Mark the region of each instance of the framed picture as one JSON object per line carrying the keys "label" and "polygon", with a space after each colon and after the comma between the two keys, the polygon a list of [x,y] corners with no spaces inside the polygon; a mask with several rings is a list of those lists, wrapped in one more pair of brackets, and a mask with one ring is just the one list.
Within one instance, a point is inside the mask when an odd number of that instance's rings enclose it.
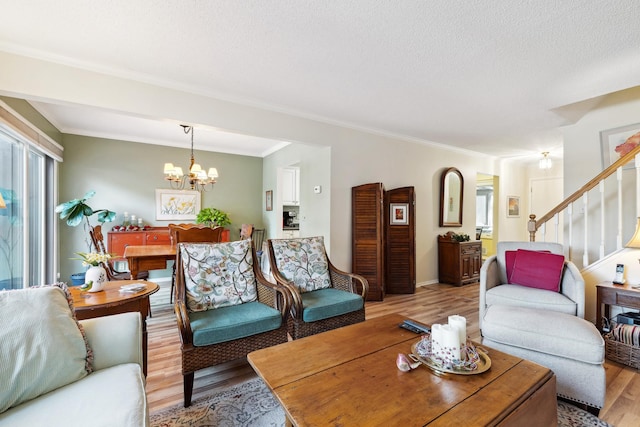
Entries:
{"label": "framed picture", "polygon": [[271,190],[267,190],[266,193],[266,211],[272,211],[273,209],[273,191]]}
{"label": "framed picture", "polygon": [[156,189],[156,220],[195,220],[199,211],[201,210],[201,195],[199,191],[185,190]]}
{"label": "framed picture", "polygon": [[518,196],[507,196],[507,217],[510,218],[516,218],[520,216],[520,197]]}
{"label": "framed picture", "polygon": [[[640,133],[640,123],[601,131],[600,133],[602,156],[602,166],[604,170],[635,147],[640,141],[640,135],[632,141],[630,137]],[[635,167],[632,161],[623,168],[625,169]]]}
{"label": "framed picture", "polygon": [[390,225],[408,225],[408,204],[390,204]]}

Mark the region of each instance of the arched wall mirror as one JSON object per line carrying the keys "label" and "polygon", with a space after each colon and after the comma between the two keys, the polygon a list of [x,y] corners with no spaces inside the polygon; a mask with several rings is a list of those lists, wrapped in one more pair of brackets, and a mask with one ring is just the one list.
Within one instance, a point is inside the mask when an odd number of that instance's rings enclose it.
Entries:
{"label": "arched wall mirror", "polygon": [[463,190],[464,182],[462,174],[457,168],[452,167],[444,170],[441,177],[440,220],[439,226],[444,227],[462,227]]}

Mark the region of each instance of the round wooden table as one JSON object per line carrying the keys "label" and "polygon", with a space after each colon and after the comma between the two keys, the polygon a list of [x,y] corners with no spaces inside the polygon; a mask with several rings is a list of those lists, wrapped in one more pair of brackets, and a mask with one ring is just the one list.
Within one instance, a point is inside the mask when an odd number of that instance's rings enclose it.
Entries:
{"label": "round wooden table", "polygon": [[[73,300],[75,315],[78,320],[82,320],[92,318],[129,312],[140,312],[142,320],[143,371],[146,376],[147,370],[147,336],[146,319],[150,312],[150,307],[149,296],[159,290],[159,286],[155,283],[147,281],[133,280],[122,280],[120,281],[110,281],[106,283],[103,291],[95,292],[83,292],[77,287],[69,287]],[[136,283],[144,284],[146,288],[138,292],[132,293],[120,292],[120,288],[125,285],[138,284]]]}

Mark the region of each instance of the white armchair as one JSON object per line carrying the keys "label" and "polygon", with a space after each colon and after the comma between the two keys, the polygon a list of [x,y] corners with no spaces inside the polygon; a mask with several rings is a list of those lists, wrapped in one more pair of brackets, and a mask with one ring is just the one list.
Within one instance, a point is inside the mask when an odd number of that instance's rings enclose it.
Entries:
{"label": "white armchair", "polygon": [[517,306],[562,312],[584,318],[585,302],[585,283],[577,267],[570,261],[566,261],[561,281],[559,293],[538,289],[530,288],[512,284],[508,284],[507,279],[505,255],[506,251],[515,251],[519,249],[538,251],[548,251],[555,254],[563,254],[563,246],[558,243],[536,242],[498,242],[497,247],[497,254],[488,258],[483,264],[480,271],[479,310],[479,323],[481,329],[484,316],[488,307],[495,304]]}

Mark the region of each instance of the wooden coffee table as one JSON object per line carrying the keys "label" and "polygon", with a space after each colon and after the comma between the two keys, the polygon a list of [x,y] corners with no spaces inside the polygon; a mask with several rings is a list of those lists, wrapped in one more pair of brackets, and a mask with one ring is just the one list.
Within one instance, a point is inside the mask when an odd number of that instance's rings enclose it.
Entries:
{"label": "wooden coffee table", "polygon": [[349,426],[393,425],[412,426],[490,425],[513,426],[557,426],[556,378],[550,370],[532,362],[487,348],[492,367],[480,375],[436,374],[424,365],[408,373],[399,372],[395,364],[397,353],[410,353],[412,344],[420,339],[418,335],[397,327],[406,317],[392,314],[250,353],[248,359],[252,367],[271,389],[284,408],[288,424],[298,426],[342,425]]}
{"label": "wooden coffee table", "polygon": [[[77,319],[81,320],[128,312],[137,312],[141,313],[142,322],[143,372],[146,376],[147,370],[147,336],[146,319],[149,314],[150,303],[149,296],[159,290],[159,286],[155,283],[147,281],[133,280],[122,280],[120,281],[110,281],[105,284],[105,290],[98,292],[83,292],[77,287],[69,287],[73,300],[75,314]],[[135,293],[120,293],[120,287],[124,285],[137,284],[137,283],[144,284],[146,289]]]}

